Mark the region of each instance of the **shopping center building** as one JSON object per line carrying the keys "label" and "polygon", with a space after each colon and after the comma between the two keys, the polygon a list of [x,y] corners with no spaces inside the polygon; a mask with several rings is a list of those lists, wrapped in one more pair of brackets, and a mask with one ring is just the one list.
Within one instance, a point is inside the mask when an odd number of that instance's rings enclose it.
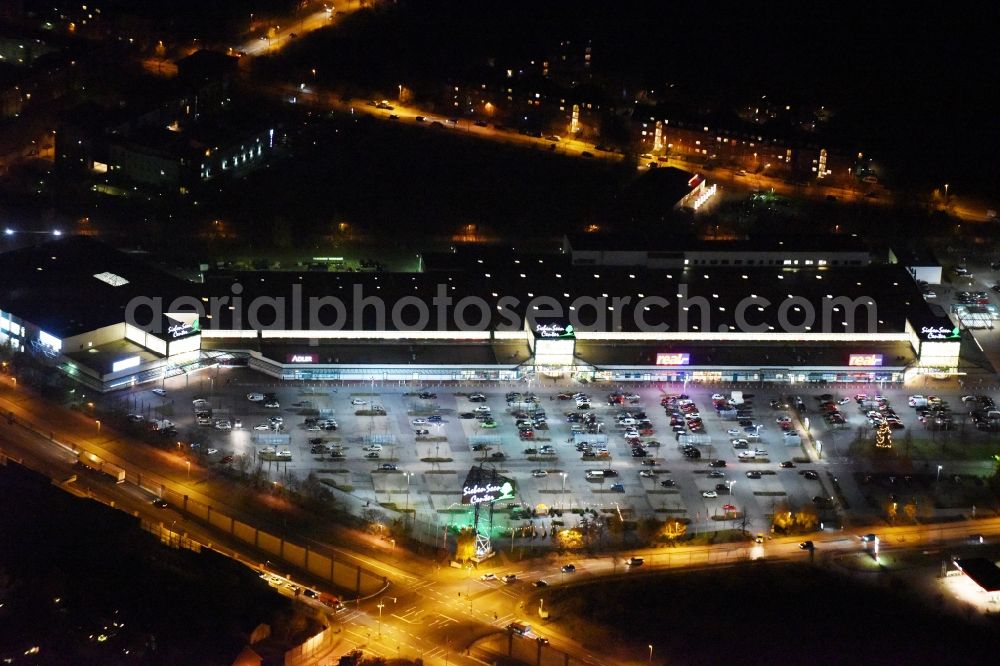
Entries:
{"label": "shopping center building", "polygon": [[[13,351],[38,355],[91,388],[104,391],[184,373],[216,363],[244,363],[266,375],[289,380],[407,381],[512,380],[545,375],[615,381],[701,382],[706,381],[900,383],[919,374],[963,372],[962,333],[944,313],[931,311],[905,266],[874,261],[863,265],[703,264],[669,267],[578,264],[567,251],[542,254],[479,248],[422,256],[420,273],[367,273],[302,270],[264,271],[206,270],[195,280],[185,280],[155,266],[156,257],[122,252],[87,237],[71,237],[5,253],[0,281],[0,343]],[[727,247],[735,263],[740,248]]]}

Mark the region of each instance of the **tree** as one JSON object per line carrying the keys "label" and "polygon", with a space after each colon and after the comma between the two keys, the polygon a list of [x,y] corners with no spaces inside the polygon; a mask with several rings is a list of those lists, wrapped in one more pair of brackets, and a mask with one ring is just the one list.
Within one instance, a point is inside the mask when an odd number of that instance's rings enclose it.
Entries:
{"label": "tree", "polygon": [[386,516],[384,512],[378,509],[370,508],[366,508],[361,513],[361,518],[366,524],[369,530],[374,532],[384,529],[386,521]]}
{"label": "tree", "polygon": [[819,521],[816,511],[811,507],[804,507],[795,514],[795,525],[800,531],[807,532],[814,530]]}
{"label": "tree", "polygon": [[573,528],[559,530],[555,537],[555,541],[560,548],[567,549],[578,549],[583,547],[583,535],[578,529]]}
{"label": "tree", "polygon": [[913,439],[912,432],[908,429],[904,436],[903,440],[905,456],[909,458],[912,449]]}
{"label": "tree", "polygon": [[475,554],[476,539],[477,535],[475,530],[469,526],[461,529],[456,538],[456,548],[455,561],[465,562],[472,558]]}
{"label": "tree", "polygon": [[882,422],[877,428],[875,434],[875,446],[878,448],[888,449],[893,447],[891,430],[887,422]]}
{"label": "tree", "polygon": [[241,478],[245,478],[252,465],[252,461],[251,457],[245,454],[239,454],[234,457],[235,465],[240,474]]}
{"label": "tree", "polygon": [[685,535],[687,526],[685,522],[675,517],[670,517],[663,524],[660,533],[660,539],[668,541],[676,541]]}
{"label": "tree", "polygon": [[774,513],[773,524],[775,528],[783,531],[787,531],[793,526],[794,522],[793,514],[787,505],[779,505]]}
{"label": "tree", "polygon": [[621,545],[624,546],[625,535],[626,533],[624,521],[623,521],[616,515],[610,515],[606,521],[607,529],[608,533],[615,535],[620,537]]}
{"label": "tree", "polygon": [[639,520],[637,526],[637,533],[640,540],[647,543],[659,538],[664,526],[662,522],[655,517],[648,517]]}

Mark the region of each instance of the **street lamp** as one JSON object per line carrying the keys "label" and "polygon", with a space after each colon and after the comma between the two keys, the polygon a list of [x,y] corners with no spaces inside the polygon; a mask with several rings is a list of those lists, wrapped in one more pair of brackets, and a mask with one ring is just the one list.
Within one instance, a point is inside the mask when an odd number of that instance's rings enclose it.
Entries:
{"label": "street lamp", "polygon": [[653,651],[653,645],[649,643],[648,647],[649,651],[649,663],[651,663]]}
{"label": "street lamp", "polygon": [[384,599],[388,598],[392,599],[394,603],[398,602],[396,597],[388,597],[384,596],[380,598],[380,601],[377,605],[379,612],[378,636],[381,638],[382,617],[382,612],[384,605]]}
{"label": "street lamp", "polygon": [[938,464],[937,469],[937,476],[936,481],[939,482],[940,480],[941,470],[942,472],[943,466]]}
{"label": "street lamp", "polygon": [[561,498],[562,509],[565,510],[565,485],[567,476],[567,472],[561,472],[562,481],[562,485]]}
{"label": "street lamp", "polygon": [[414,473],[408,472],[403,473],[405,474],[407,486],[406,493],[405,508],[404,512],[408,520],[409,514],[408,510],[409,506],[410,486],[410,480],[413,474]]}
{"label": "street lamp", "polygon": [[99,420],[95,420],[96,427],[98,432],[100,432],[101,428],[101,421]]}
{"label": "street lamp", "polygon": [[190,461],[185,461],[187,469],[187,478],[190,479],[190,469],[191,465]]}

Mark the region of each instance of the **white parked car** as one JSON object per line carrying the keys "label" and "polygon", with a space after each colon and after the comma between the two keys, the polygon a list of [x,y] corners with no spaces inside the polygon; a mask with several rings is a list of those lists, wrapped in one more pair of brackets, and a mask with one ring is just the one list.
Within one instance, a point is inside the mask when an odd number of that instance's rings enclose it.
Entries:
{"label": "white parked car", "polygon": [[273,400],[265,403],[263,407],[268,408],[276,409],[280,408],[280,403],[277,401],[273,401]]}
{"label": "white parked car", "polygon": [[732,428],[727,431],[728,435],[733,438],[740,438],[745,437],[745,431],[741,429],[736,428]]}
{"label": "white parked car", "polygon": [[262,402],[264,399],[264,395],[260,393],[250,393],[246,396],[249,401],[256,402]]}
{"label": "white parked car", "polygon": [[256,431],[264,431],[269,430],[271,429],[271,425],[267,423],[259,423],[261,424],[257,424],[252,428]]}
{"label": "white parked car", "polygon": [[491,408],[486,405],[477,405],[473,411],[477,413],[491,413]]}
{"label": "white parked car", "polygon": [[214,448],[208,448],[206,452],[208,456],[209,455],[212,455],[218,453],[218,449]]}
{"label": "white parked car", "polygon": [[351,400],[351,404],[355,406],[359,406],[368,404],[369,401],[364,400],[359,398],[354,398]]}
{"label": "white parked car", "polygon": [[639,476],[643,478],[654,478],[655,474],[653,470],[643,469],[639,471]]}
{"label": "white parked car", "polygon": [[536,469],[531,472],[532,477],[537,478],[542,478],[548,476],[548,471],[541,469]]}
{"label": "white parked car", "polygon": [[152,388],[152,393],[159,396],[165,396],[167,391],[163,388],[154,388],[153,390]]}
{"label": "white parked car", "polygon": [[417,426],[428,425],[428,421],[426,419],[420,418],[416,418],[411,421],[412,426]]}
{"label": "white parked car", "polygon": [[718,493],[714,490],[710,490],[706,491],[702,491],[702,496],[705,498],[714,498],[718,497]]}

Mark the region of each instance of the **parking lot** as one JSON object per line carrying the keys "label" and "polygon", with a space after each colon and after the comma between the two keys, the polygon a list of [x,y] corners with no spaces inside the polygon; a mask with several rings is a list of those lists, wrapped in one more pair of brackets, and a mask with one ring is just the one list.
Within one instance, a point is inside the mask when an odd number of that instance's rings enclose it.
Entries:
{"label": "parking lot", "polygon": [[[698,385],[612,389],[567,382],[531,387],[525,381],[515,385],[410,387],[372,383],[330,386],[289,383],[277,386],[245,368],[217,368],[192,377],[168,380],[159,396],[149,388],[135,388],[130,399],[151,414],[167,416],[175,425],[178,449],[212,468],[231,466],[254,470],[279,484],[314,473],[320,481],[343,492],[339,496],[351,509],[374,504],[411,512],[424,524],[447,525],[461,506],[463,480],[471,467],[482,463],[517,481],[515,503],[525,508],[517,520],[499,511],[495,523],[502,528],[526,525],[534,510],[533,528],[539,536],[549,533],[548,510],[563,509],[565,524],[572,525],[571,511],[614,511],[635,519],[649,516],[686,518],[690,531],[710,531],[738,525],[763,532],[777,508],[814,507],[823,525],[839,525],[846,506],[855,514],[876,514],[855,479],[856,474],[885,467],[874,444],[879,423],[888,424],[895,453],[926,454],[925,466],[934,471],[940,460],[988,446],[989,433],[978,430],[955,388],[934,403],[949,402],[949,429],[935,423],[939,416],[908,405],[915,390],[778,386],[736,391]],[[985,473],[988,463],[975,459],[944,463],[950,473]],[[924,409],[931,390],[922,387],[917,404]]]}

